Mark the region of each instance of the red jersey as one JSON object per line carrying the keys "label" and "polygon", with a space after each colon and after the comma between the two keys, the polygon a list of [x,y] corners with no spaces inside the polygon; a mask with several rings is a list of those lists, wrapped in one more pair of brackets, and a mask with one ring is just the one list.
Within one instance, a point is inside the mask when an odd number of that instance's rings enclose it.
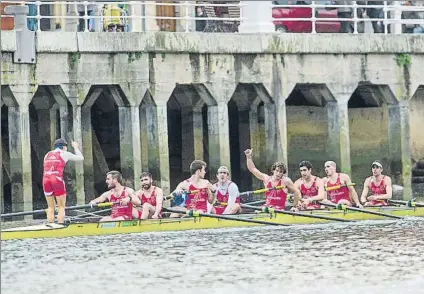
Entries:
{"label": "red jersey", "polygon": [[[138,196],[140,199],[142,204],[147,203],[148,203],[154,207],[156,207],[157,203],[156,198],[156,188],[155,186],[153,190],[151,193],[150,197],[148,197],[143,193],[139,194]],[[142,211],[139,211],[139,217],[140,219],[142,215]],[[162,215],[161,211],[159,214],[160,218]]]}
{"label": "red jersey", "polygon": [[194,193],[190,193],[187,198],[186,207],[186,208],[190,210],[194,210],[205,213],[208,211],[208,197],[207,188],[204,188],[200,189],[196,187],[187,180],[189,184],[189,191],[199,190],[199,192]]}
{"label": "red jersey", "polygon": [[[327,195],[328,195],[330,201],[336,204],[341,200],[346,200],[350,202],[351,202],[349,194],[349,190],[348,187],[344,186],[338,189],[334,190],[327,191]],[[336,186],[341,186],[340,174],[339,172],[336,182],[333,184],[328,181],[327,180],[326,187],[328,188]]]}
{"label": "red jersey", "polygon": [[[222,194],[218,186],[218,183],[215,184],[216,188],[217,186],[216,198],[218,203],[228,203],[229,197],[229,188],[232,183],[231,181],[230,181],[224,194]],[[225,210],[227,206],[228,205],[223,205],[219,204],[213,208],[215,208],[216,215],[217,214],[222,215]],[[240,199],[239,195],[236,199],[235,203],[239,204],[240,203]]]}
{"label": "red jersey", "polygon": [[[287,195],[286,191],[283,189],[279,189],[281,190],[272,190],[265,192],[265,198],[266,196],[265,202],[265,206],[273,208],[280,210],[284,210],[285,208],[286,203]],[[274,187],[271,181],[269,181],[266,186],[266,188],[272,188]],[[283,183],[282,179],[281,181],[280,179],[277,184],[274,186],[281,186]]]}
{"label": "red jersey", "polygon": [[[311,186],[309,187],[306,186],[302,178],[302,183],[300,186],[300,191],[303,199],[307,199],[318,195],[318,188],[316,183],[317,181],[317,177],[314,177],[314,179]],[[310,204],[306,207],[309,209],[318,209],[320,208],[320,204],[316,203],[308,203]]]}
{"label": "red jersey", "polygon": [[63,172],[65,168],[66,164],[66,162],[62,159],[61,154],[61,150],[57,149],[56,150],[50,151],[46,154],[44,161],[43,168],[44,172],[43,173],[44,176],[49,175],[53,175],[58,177],[63,178]]}
{"label": "red jersey", "polygon": [[126,197],[127,197],[126,188],[125,186],[120,196],[115,196],[112,191],[112,193],[110,196],[110,202],[114,203],[116,203],[112,205],[111,213],[111,217],[113,218],[124,217],[126,221],[127,220],[131,220],[132,218],[132,212],[133,206],[131,202],[130,202],[126,205],[122,205],[120,204],[120,200]]}
{"label": "red jersey", "polygon": [[[371,179],[369,187],[371,191],[372,195],[383,195],[387,193],[386,191],[386,187],[384,179],[385,177],[384,175],[381,181],[377,186],[377,184],[373,177],[371,177]],[[383,200],[373,200],[369,201],[371,205],[388,205],[388,204],[387,200],[381,201]]]}

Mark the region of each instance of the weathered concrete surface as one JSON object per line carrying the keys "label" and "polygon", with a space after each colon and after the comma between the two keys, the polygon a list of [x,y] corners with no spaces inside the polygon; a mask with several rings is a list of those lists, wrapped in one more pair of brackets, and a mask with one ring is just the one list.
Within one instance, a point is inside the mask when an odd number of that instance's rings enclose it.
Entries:
{"label": "weathered concrete surface", "polygon": [[[266,34],[223,34],[148,32],[144,33],[99,33],[53,32],[37,32],[36,46],[38,52],[100,52],[154,52],[167,53],[171,52],[190,53],[209,53],[226,54],[257,53],[261,54],[284,53],[298,54],[307,53],[321,53],[332,54],[342,53],[351,54],[374,53],[424,53],[424,36],[405,34],[401,35],[367,34],[280,34],[276,33]],[[14,31],[3,31],[1,49],[5,51],[13,51],[16,47]]]}
{"label": "weathered concrete surface", "polygon": [[[167,103],[177,85],[194,85],[198,94],[208,107],[208,135],[209,162],[212,173],[221,164],[230,165],[228,102],[233,99],[238,85],[253,84],[258,95],[266,105],[265,124],[257,127],[254,123],[249,123],[251,130],[259,129],[267,135],[259,135],[267,140],[264,151],[267,164],[276,159],[291,163],[292,154],[297,154],[297,144],[293,142],[300,134],[286,136],[293,126],[287,124],[286,118],[289,112],[286,102],[296,85],[304,85],[317,90],[305,95],[311,105],[319,105],[326,114],[326,101],[332,101],[339,107],[358,86],[371,88],[381,96],[384,104],[397,105],[401,99],[403,105],[408,104],[419,85],[423,85],[422,70],[424,66],[424,37],[419,35],[331,35],[269,34],[257,35],[219,34],[137,33],[131,34],[42,32],[37,35],[37,64],[31,66],[14,64],[11,59],[14,48],[14,32],[4,32],[1,37],[3,58],[1,83],[15,89],[22,85],[53,85],[61,89],[73,108],[72,136],[79,141],[90,141],[88,133],[89,120],[82,109],[92,97],[88,97],[92,85],[101,85],[120,90],[129,102],[131,109],[123,109],[122,118],[131,125],[137,122],[136,116],[140,103],[149,96],[148,111],[141,115],[141,135],[132,136],[133,149],[129,151],[130,137],[125,137],[121,149],[128,155],[120,154],[134,179],[140,168],[157,169],[159,183],[167,192],[170,188],[168,137]],[[369,164],[358,155],[354,140],[370,142],[369,138],[365,139],[352,136],[352,124],[356,120],[351,115],[351,110],[344,107],[344,115],[332,118],[338,122],[331,128],[338,136],[333,145],[337,145],[339,165],[346,171],[352,170],[354,179],[363,177],[355,175],[357,163]],[[417,131],[415,124],[422,123],[421,107],[417,109],[409,107],[412,142],[412,151],[408,151],[407,114],[403,111],[398,121],[393,124],[399,126],[402,136],[395,142],[401,142],[394,152],[401,154],[401,183],[411,181],[406,169],[410,164],[411,153],[416,158],[424,158],[424,139],[415,135]],[[86,165],[77,167],[78,197],[80,203],[89,198],[82,187],[82,183],[89,184],[91,168]],[[414,105],[421,105],[422,95],[417,95],[411,100]],[[314,158],[315,152],[305,151],[301,159]],[[139,135],[138,126],[132,127],[131,132]],[[146,123],[153,132],[143,133]],[[366,106],[374,106],[373,101],[365,99]],[[90,162],[89,150],[82,150]],[[300,120],[311,120],[309,116],[301,116]],[[201,154],[197,146],[194,154]],[[147,137],[148,145],[141,139]],[[322,132],[327,133],[328,124]],[[386,132],[377,136],[388,136]],[[131,153],[135,155],[131,161]],[[27,154],[25,160],[30,160]]]}

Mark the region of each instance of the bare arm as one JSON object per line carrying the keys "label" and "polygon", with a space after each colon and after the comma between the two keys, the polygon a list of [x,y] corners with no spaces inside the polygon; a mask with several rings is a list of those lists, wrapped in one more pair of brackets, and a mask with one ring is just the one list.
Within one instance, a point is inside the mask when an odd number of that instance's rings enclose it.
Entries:
{"label": "bare arm", "polygon": [[315,196],[308,198],[309,201],[321,201],[325,199],[324,182],[322,179],[318,178],[316,179],[316,183],[318,190],[318,194]]}
{"label": "bare arm", "polygon": [[235,203],[237,198],[239,195],[239,191],[238,186],[234,183],[230,183],[230,185],[228,188],[228,190],[229,196],[227,205],[223,213],[224,214],[228,214],[233,207]]}
{"label": "bare arm", "polygon": [[184,182],[180,182],[175,189],[171,194],[176,193],[181,193],[183,191],[188,191],[188,185],[186,181],[182,181]]}
{"label": "bare arm", "polygon": [[207,182],[206,186],[207,188],[208,198],[208,202],[211,204],[213,204],[215,200],[215,188],[209,181],[205,181]]}
{"label": "bare arm", "polygon": [[285,183],[287,188],[294,194],[294,201],[293,206],[296,207],[299,203],[300,197],[301,199],[301,195],[300,191],[292,181],[291,179],[286,179]]}
{"label": "bare arm", "polygon": [[367,197],[369,192],[369,184],[370,178],[367,178],[364,182],[363,190],[361,196],[361,202],[365,203],[367,201]]}
{"label": "bare arm", "polygon": [[156,206],[154,216],[158,216],[162,209],[163,203],[163,190],[161,188],[157,187],[156,190]]}
{"label": "bare arm", "polygon": [[108,192],[105,192],[98,197],[94,199],[91,202],[90,200],[90,204],[94,204],[101,203],[105,202],[109,200],[110,192],[111,191],[106,191]]}
{"label": "bare arm", "polygon": [[136,192],[132,189],[131,188],[127,188],[126,190],[127,192],[128,198],[129,196],[128,203],[130,200],[133,204],[138,205],[142,205],[141,200],[138,196]]}
{"label": "bare arm", "polygon": [[75,149],[75,154],[72,153],[68,151],[65,151],[61,152],[61,156],[62,158],[65,162],[72,161],[76,162],[85,160],[80,150],[76,148]]}
{"label": "bare arm", "polygon": [[264,182],[267,182],[269,178],[269,176],[259,171],[254,164],[252,158],[252,151],[251,149],[247,149],[246,151],[245,149],[246,161],[247,167],[250,172],[258,179]]}
{"label": "bare arm", "polygon": [[391,199],[392,197],[392,181],[390,177],[386,176],[385,178],[386,188],[386,194],[376,195],[372,195],[375,201],[376,200],[384,200]]}
{"label": "bare arm", "polygon": [[[361,203],[360,203],[358,195],[354,187],[355,186],[348,186],[348,188],[350,195],[352,201],[358,206],[362,207]],[[342,179],[346,185],[350,184],[352,183],[350,177],[346,174],[342,174]]]}

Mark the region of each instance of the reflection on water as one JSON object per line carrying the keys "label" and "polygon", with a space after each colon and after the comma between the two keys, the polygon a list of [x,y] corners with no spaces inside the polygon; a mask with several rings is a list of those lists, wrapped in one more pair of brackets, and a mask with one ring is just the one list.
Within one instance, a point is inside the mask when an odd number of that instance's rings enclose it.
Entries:
{"label": "reflection on water", "polygon": [[300,226],[288,228],[255,228],[136,234],[129,235],[36,240],[2,241],[1,262],[1,293],[91,293],[142,293],[146,291],[160,293],[268,293],[273,290],[284,293],[424,293],[424,221],[417,219],[410,220]]}

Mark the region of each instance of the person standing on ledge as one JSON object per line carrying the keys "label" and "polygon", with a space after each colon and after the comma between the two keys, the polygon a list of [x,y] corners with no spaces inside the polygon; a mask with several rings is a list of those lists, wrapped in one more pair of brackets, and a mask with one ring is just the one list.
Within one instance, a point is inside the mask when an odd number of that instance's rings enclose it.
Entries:
{"label": "person standing on ledge", "polygon": [[[271,166],[272,176],[270,176],[258,170],[255,166],[252,159],[252,149],[248,149],[244,151],[246,156],[247,166],[249,170],[255,177],[263,182],[265,187],[271,190],[265,192],[265,206],[281,210],[285,209],[288,189],[294,194],[294,202],[292,210],[296,210],[300,200],[301,196],[299,189],[295,186],[291,179],[285,176],[287,169],[283,162],[276,162]],[[274,189],[278,187],[282,187],[278,189]]]}
{"label": "person standing on ledge", "polygon": [[76,141],[71,143],[73,148],[74,148],[75,154],[67,151],[67,141],[61,138],[54,141],[54,150],[47,152],[44,158],[43,167],[43,189],[48,206],[47,213],[47,220],[50,224],[54,222],[55,202],[57,203],[58,209],[58,215],[57,219],[58,223],[63,224],[65,216],[66,196],[66,189],[63,174],[67,161],[83,161],[84,157],[79,149],[79,145]]}

